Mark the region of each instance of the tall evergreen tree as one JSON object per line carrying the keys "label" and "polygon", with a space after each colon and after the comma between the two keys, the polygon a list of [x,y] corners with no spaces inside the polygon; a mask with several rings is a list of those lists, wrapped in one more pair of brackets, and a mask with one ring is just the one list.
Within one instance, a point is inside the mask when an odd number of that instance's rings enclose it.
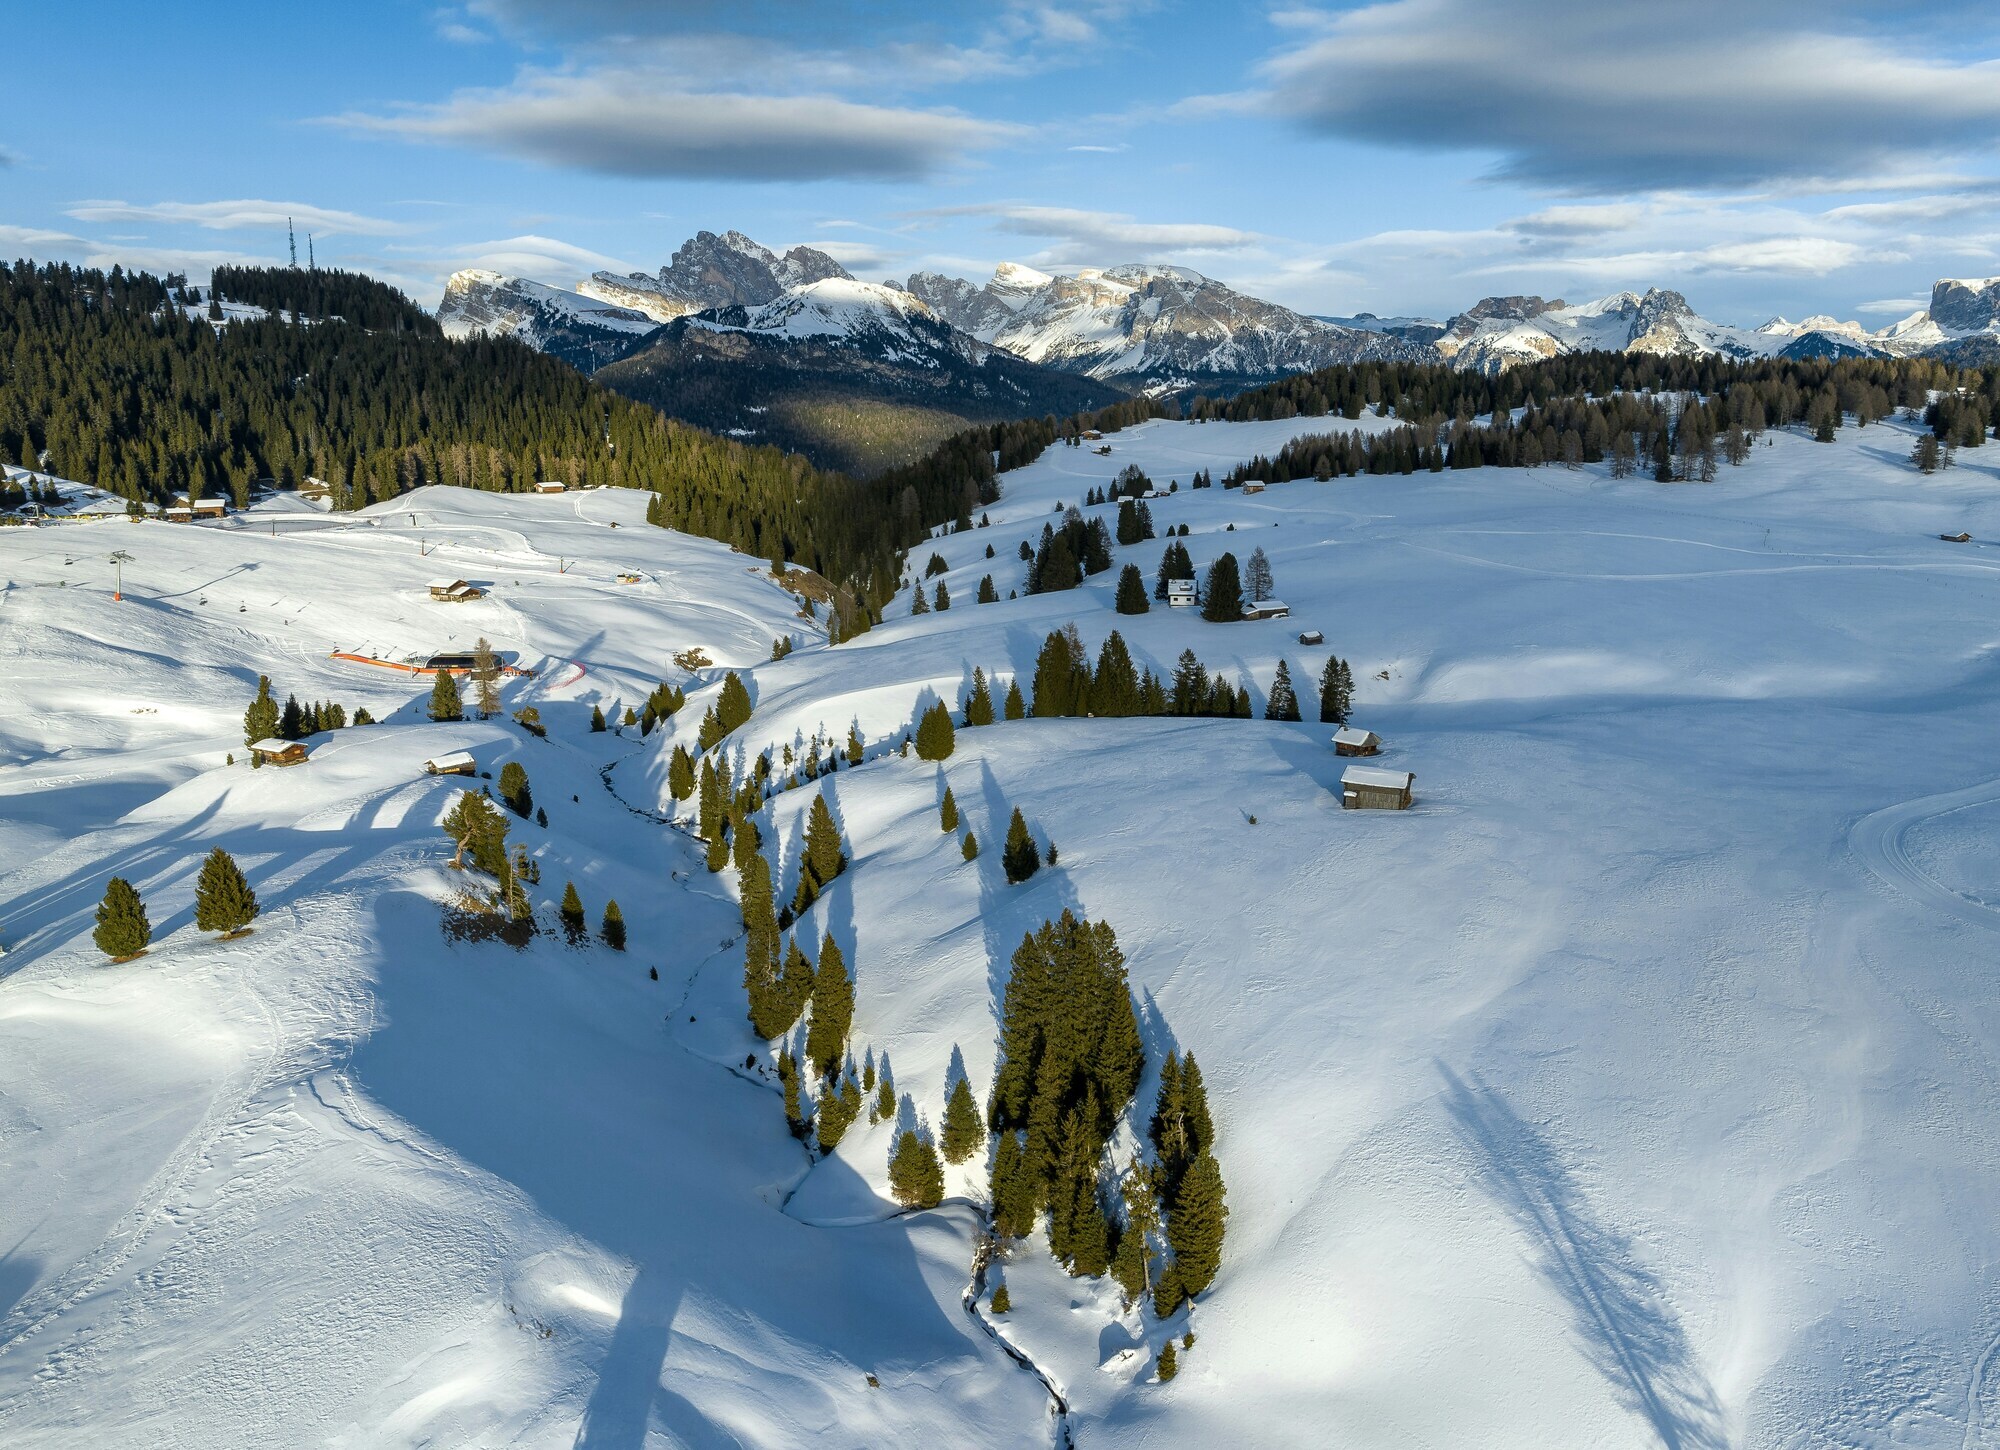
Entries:
{"label": "tall evergreen tree", "polygon": [[1232,553],[1225,552],[1211,564],[1207,578],[1202,605],[1202,617],[1211,622],[1233,622],[1242,618],[1243,610],[1242,588],[1237,561]]}
{"label": "tall evergreen tree", "polygon": [[626,927],[618,904],[615,899],[609,899],[606,905],[599,933],[608,947],[621,952],[626,949]]}
{"label": "tall evergreen tree", "polygon": [[500,712],[502,703],[500,693],[501,667],[497,654],[487,639],[482,636],[476,641],[472,674],[477,711],[482,719],[490,718]]}
{"label": "tall evergreen tree", "polygon": [[1115,607],[1117,614],[1134,615],[1147,613],[1150,607],[1140,569],[1136,564],[1126,564],[1121,571],[1115,598]]}
{"label": "tall evergreen tree", "polygon": [[1004,702],[1003,717],[1009,721],[1019,721],[1026,717],[1026,706],[1020,688],[1018,678],[1011,678]]}
{"label": "tall evergreen tree", "polygon": [[467,852],[473,868],[497,878],[505,871],[507,825],[500,812],[482,792],[463,790],[441,824],[455,847],[452,865],[460,869],[467,864]]}
{"label": "tall evergreen tree", "polygon": [[812,1011],[806,1049],[807,1056],[821,1077],[827,1077],[837,1070],[845,1054],[847,1038],[851,1030],[854,1005],[854,987],[837,944],[829,931],[823,938],[818,962],[813,973],[811,993]]}
{"label": "tall evergreen tree", "polygon": [[1252,600],[1261,602],[1272,598],[1276,590],[1272,569],[1264,550],[1259,546],[1253,552],[1248,562],[1245,580]]}
{"label": "tall evergreen tree", "polygon": [[143,902],[138,893],[125,878],[114,877],[109,880],[104,898],[96,911],[93,943],[116,963],[131,960],[145,952],[150,943],[151,928]]}
{"label": "tall evergreen tree", "polygon": [[462,719],[463,711],[459,693],[455,678],[449,670],[439,669],[436,674],[428,708],[429,718],[435,722],[455,722]]}
{"label": "tall evergreen tree", "polygon": [[921,1209],[935,1208],[943,1199],[943,1171],[934,1146],[911,1130],[905,1130],[898,1138],[889,1163],[889,1184],[892,1195],[906,1208]]}
{"label": "tall evergreen tree", "polygon": [[1040,867],[1039,852],[1018,806],[1012,812],[1003,852],[1003,869],[1009,884],[1018,884],[1032,877]]}
{"label": "tall evergreen tree", "polygon": [[1167,1213],[1167,1237],[1174,1256],[1174,1271],[1180,1289],[1191,1298],[1205,1291],[1213,1282],[1221,1261],[1227,1211],[1223,1181],[1218,1163],[1212,1154],[1203,1152],[1189,1166],[1178,1187]]}
{"label": "tall evergreen tree", "polygon": [[1289,721],[1298,721],[1301,717],[1298,701],[1292,682],[1287,661],[1279,659],[1275,677],[1267,702],[1265,716],[1266,720]]}
{"label": "tall evergreen tree", "polygon": [[809,811],[805,833],[805,868],[811,872],[817,887],[824,887],[844,870],[846,860],[839,831],[823,793],[816,795]]}
{"label": "tall evergreen tree", "polygon": [[990,686],[982,668],[974,666],[972,688],[964,708],[964,722],[969,729],[989,725],[994,722],[995,712]]}
{"label": "tall evergreen tree", "polygon": [[851,1076],[844,1074],[837,1080],[829,1077],[822,1080],[815,1113],[816,1139],[822,1152],[831,1154],[845,1135],[862,1108],[861,1093]]}
{"label": "tall evergreen tree", "polygon": [[534,807],[528,777],[524,767],[517,761],[510,760],[502,768],[498,783],[501,800],[517,815],[526,818],[533,814]]}
{"label": "tall evergreen tree", "polygon": [[1125,643],[1118,631],[1114,630],[1108,634],[1100,652],[1090,688],[1088,714],[1100,718],[1121,718],[1139,714],[1141,706],[1140,688],[1137,672]]}
{"label": "tall evergreen tree", "polygon": [[198,930],[221,932],[225,941],[244,935],[260,909],[254,892],[232,856],[219,845],[211,851],[205,860],[197,881],[195,920]]}
{"label": "tall evergreen tree", "polygon": [[739,675],[733,670],[726,674],[716,705],[717,718],[723,737],[731,733],[749,720],[752,714],[752,705],[747,689]]}
{"label": "tall evergreen tree", "polygon": [[949,786],[947,784],[940,806],[940,816],[941,830],[947,833],[955,832],[959,822],[959,813],[955,799]]}
{"label": "tall evergreen tree", "polygon": [[566,881],[559,908],[559,920],[566,937],[571,945],[580,945],[587,936],[587,922],[581,900],[573,881]]}
{"label": "tall evergreen tree", "polygon": [[712,760],[704,757],[700,766],[697,812],[697,834],[701,839],[712,842],[720,838],[723,818],[723,787]]}
{"label": "tall evergreen tree", "polygon": [[1345,662],[1331,655],[1323,669],[1320,681],[1320,722],[1345,726],[1351,711],[1352,685],[1351,675]]}
{"label": "tall evergreen tree", "polygon": [[917,752],[920,759],[934,762],[949,758],[955,746],[955,733],[950,712],[942,701],[938,701],[920,717],[916,735]]}
{"label": "tall evergreen tree", "polygon": [[945,1159],[952,1164],[964,1163],[985,1144],[987,1132],[971,1090],[969,1080],[961,1075],[955,1082],[948,1096],[942,1126],[942,1146]]}
{"label": "tall evergreen tree", "polygon": [[256,695],[245,714],[245,742],[247,746],[277,736],[280,724],[279,709],[271,693],[270,681],[267,676],[259,675]]}
{"label": "tall evergreen tree", "polygon": [[303,710],[295,696],[289,696],[280,715],[278,737],[291,742],[302,739],[309,733]]}

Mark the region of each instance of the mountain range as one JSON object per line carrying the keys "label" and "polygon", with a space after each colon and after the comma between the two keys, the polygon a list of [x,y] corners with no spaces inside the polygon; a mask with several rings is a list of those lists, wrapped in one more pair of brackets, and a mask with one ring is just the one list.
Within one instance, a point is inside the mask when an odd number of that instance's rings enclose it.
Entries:
{"label": "mountain range", "polygon": [[799,450],[821,465],[868,473],[918,455],[947,433],[972,423],[1097,407],[1131,392],[1231,392],[1298,372],[1365,360],[1435,362],[1483,372],[1582,350],[1788,358],[1934,355],[1958,363],[2000,357],[2000,278],[1938,281],[1929,306],[1879,331],[1824,316],[1744,328],[1702,318],[1679,292],[1654,288],[1576,304],[1529,295],[1487,297],[1449,319],[1308,316],[1239,291],[1187,268],[1136,264],[1055,274],[1004,262],[983,285],[930,271],[876,285],[859,281],[829,254],[799,245],[780,255],[739,232],[702,232],[684,243],[656,273],[595,273],[569,290],[480,270],[454,274],[436,314],[448,335],[509,334],[597,376],[608,385],[707,428]]}

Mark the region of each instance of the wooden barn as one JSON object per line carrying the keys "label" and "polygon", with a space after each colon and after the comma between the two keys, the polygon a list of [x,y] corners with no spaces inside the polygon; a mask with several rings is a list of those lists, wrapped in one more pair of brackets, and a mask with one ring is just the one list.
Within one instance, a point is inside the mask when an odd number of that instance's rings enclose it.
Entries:
{"label": "wooden barn", "polygon": [[1343,774],[1341,782],[1343,809],[1354,810],[1361,809],[1406,810],[1412,805],[1414,776],[1410,773],[1363,766],[1350,766]]}
{"label": "wooden barn", "polygon": [[1309,630],[1298,633],[1297,640],[1300,645],[1319,645],[1324,643],[1324,637],[1321,631],[1315,630]]}
{"label": "wooden barn", "polygon": [[1289,615],[1289,607],[1281,601],[1274,599],[1244,602],[1241,618],[1247,620],[1253,620],[1285,617]]}
{"label": "wooden barn", "polygon": [[1374,732],[1361,729],[1357,727],[1347,726],[1336,732],[1332,738],[1337,754],[1343,756],[1372,756],[1380,753],[1381,740]]}
{"label": "wooden barn", "polygon": [[1972,542],[1972,536],[1967,532],[1962,532],[1955,534],[1944,534],[1939,536],[1942,541],[1965,543]]}
{"label": "wooden barn", "polygon": [[432,600],[447,602],[466,602],[482,598],[485,592],[463,579],[441,579],[430,581],[428,586]]}
{"label": "wooden barn", "polygon": [[464,751],[454,751],[424,761],[424,772],[431,776],[454,775],[472,776],[476,774],[476,763],[471,755]]}
{"label": "wooden barn", "polygon": [[1261,494],[1267,487],[1263,481],[1255,479],[1247,479],[1242,483],[1241,491],[1245,494]]}
{"label": "wooden barn", "polygon": [[535,483],[534,489],[537,494],[560,494],[567,491],[567,486],[564,482],[557,480],[543,480]]}
{"label": "wooden barn", "polygon": [[219,497],[204,497],[193,501],[192,510],[195,518],[205,518],[220,519],[226,517],[228,510],[227,502]]}
{"label": "wooden barn", "polygon": [[252,743],[249,748],[254,760],[263,764],[287,766],[303,763],[308,759],[309,747],[303,741],[290,741],[274,738],[268,738]]}

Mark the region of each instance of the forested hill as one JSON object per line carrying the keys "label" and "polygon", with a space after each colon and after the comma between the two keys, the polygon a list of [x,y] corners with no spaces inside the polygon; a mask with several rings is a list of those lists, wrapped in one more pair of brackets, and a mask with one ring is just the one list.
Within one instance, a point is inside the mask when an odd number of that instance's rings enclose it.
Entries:
{"label": "forested hill", "polygon": [[[992,449],[1010,463],[1031,456],[1058,433],[1150,411],[1131,403],[1089,419],[1041,420],[970,430],[922,461],[867,483],[816,469],[799,456],[717,437],[594,384],[566,364],[507,339],[448,340],[428,319],[406,317],[401,295],[366,278],[283,269],[221,269],[215,285],[230,300],[298,312],[311,321],[239,320],[220,326],[188,313],[168,284],[150,276],[23,263],[0,266],[0,460],[44,469],[130,498],[162,500],[179,491],[244,496],[260,478],[292,488],[310,477],[325,481],[336,508],[355,508],[429,483],[518,492],[541,478],[653,491],[652,519],[768,558],[780,555],[845,585],[869,616],[895,591],[899,551],[995,497]],[[858,611],[841,628],[866,628]]]}
{"label": "forested hill", "polygon": [[438,322],[398,290],[363,274],[327,269],[224,266],[214,269],[210,290],[218,297],[308,319],[339,319],[373,330],[439,333]]}

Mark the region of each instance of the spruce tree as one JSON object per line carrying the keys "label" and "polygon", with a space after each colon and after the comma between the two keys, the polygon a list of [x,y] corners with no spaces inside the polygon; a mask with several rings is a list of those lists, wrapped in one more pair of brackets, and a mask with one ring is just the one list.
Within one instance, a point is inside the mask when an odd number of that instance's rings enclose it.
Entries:
{"label": "spruce tree", "polygon": [[721,735],[726,736],[748,721],[752,714],[752,705],[746,687],[736,671],[730,671],[725,677],[715,708]]}
{"label": "spruce tree", "polygon": [[500,694],[501,666],[496,653],[485,637],[480,637],[475,644],[472,678],[475,688],[476,707],[482,719],[490,718],[500,712],[502,704]]}
{"label": "spruce tree", "polygon": [[998,602],[997,590],[991,575],[984,575],[981,579],[978,589],[976,603],[983,604]]}
{"label": "spruce tree", "polygon": [[1163,1384],[1171,1381],[1178,1373],[1178,1358],[1174,1342],[1170,1339],[1162,1348],[1157,1360],[1156,1371],[1158,1381]]}
{"label": "spruce tree", "polygon": [[851,725],[846,748],[846,756],[850,768],[863,764],[865,743],[858,725]]}
{"label": "spruce tree", "polygon": [[507,824],[500,812],[482,792],[463,790],[441,825],[455,847],[452,865],[457,868],[466,866],[468,853],[471,867],[498,878],[505,868]]}
{"label": "spruce tree", "polygon": [[955,733],[950,710],[939,700],[920,719],[916,733],[916,749],[920,759],[935,762],[948,758],[955,747]]}
{"label": "spruce tree", "polygon": [[1225,552],[1210,565],[1202,606],[1202,617],[1211,622],[1232,622],[1242,619],[1243,598],[1238,564],[1233,554]]}
{"label": "spruce tree", "polygon": [[607,723],[601,705],[593,704],[590,725],[591,733],[603,733],[607,731]]}
{"label": "spruce tree", "polygon": [[695,772],[693,758],[683,745],[677,743],[670,758],[668,776],[670,791],[674,800],[683,801],[689,798],[695,791]]}
{"label": "spruce tree", "polygon": [[950,596],[944,580],[940,579],[935,587],[935,591],[933,603],[936,611],[941,612],[948,611],[950,607]]}
{"label": "spruce tree", "polygon": [[1343,662],[1337,657],[1329,656],[1320,678],[1320,722],[1329,724],[1346,725],[1349,714],[1349,691],[1344,681]]}
{"label": "spruce tree", "polygon": [[1026,714],[1026,707],[1019,684],[1018,679],[1014,678],[1010,682],[1004,701],[1003,712],[1004,718],[1009,721],[1018,721],[1024,719]]}
{"label": "spruce tree", "polygon": [[1011,1310],[1011,1297],[1006,1283],[1002,1282],[993,1291],[990,1301],[990,1311],[995,1314],[1005,1314]]}
{"label": "spruce tree", "polygon": [[1253,552],[1248,563],[1246,573],[1246,583],[1252,600],[1261,602],[1272,598],[1275,592],[1274,577],[1268,558],[1260,545]]}
{"label": "spruce tree", "polygon": [[244,725],[246,746],[277,736],[280,723],[279,709],[271,693],[270,681],[267,676],[259,675],[256,695],[246,712]]}
{"label": "spruce tree", "polygon": [[973,685],[964,707],[964,723],[969,729],[993,724],[995,714],[991,691],[983,669],[976,666],[973,675]]}
{"label": "spruce tree", "polygon": [[837,944],[829,931],[823,939],[818,963],[813,972],[811,992],[812,1012],[806,1047],[807,1056],[822,1077],[832,1075],[844,1057],[854,1011],[854,987]]}
{"label": "spruce tree", "polygon": [[805,867],[811,872],[816,886],[823,887],[841,873],[846,863],[839,831],[823,793],[816,795],[809,811],[805,833]]}
{"label": "spruce tree", "polygon": [[943,1198],[943,1174],[935,1147],[912,1130],[905,1130],[899,1137],[889,1163],[889,1185],[893,1197],[906,1208],[927,1209],[936,1207]]}
{"label": "spruce tree", "polygon": [[498,786],[501,799],[516,815],[525,818],[533,814],[532,794],[525,768],[517,761],[510,760],[503,766],[499,777]]}
{"label": "spruce tree", "polygon": [[704,757],[700,766],[697,812],[697,835],[705,841],[717,839],[721,833],[723,806],[720,780],[711,760]]}
{"label": "spruce tree", "polygon": [[278,730],[278,737],[290,742],[304,738],[308,734],[303,710],[295,696],[289,696],[280,715]]}
{"label": "spruce tree", "polygon": [[607,901],[601,924],[600,933],[605,943],[614,950],[623,952],[626,948],[626,928],[618,903],[612,899]]}
{"label": "spruce tree", "polygon": [[959,814],[955,799],[949,786],[947,786],[940,805],[940,814],[941,830],[947,833],[956,832],[959,820]]}
{"label": "spruce tree", "polygon": [[797,1065],[788,1050],[781,1049],[777,1065],[783,1091],[784,1112],[788,1126],[794,1137],[803,1140],[810,1129],[810,1122],[804,1110],[802,1098],[802,1086]]}
{"label": "spruce tree", "polygon": [[1298,703],[1286,660],[1280,659],[1264,715],[1267,720],[1288,721],[1298,721],[1301,717]]}
{"label": "spruce tree", "polygon": [[1126,564],[1121,571],[1116,593],[1115,607],[1117,613],[1127,615],[1147,614],[1150,607],[1141,572],[1136,564]]}
{"label": "spruce tree", "polygon": [[1039,851],[1018,807],[1012,811],[1003,854],[1003,869],[1009,884],[1019,884],[1031,878],[1040,867]]}
{"label": "spruce tree", "polygon": [[128,881],[120,877],[109,879],[104,897],[96,912],[93,943],[115,962],[128,961],[144,953],[150,943],[151,928],[142,899]]}
{"label": "spruce tree", "polygon": [[455,678],[449,670],[440,669],[436,674],[428,709],[429,718],[435,722],[455,722],[462,719],[462,706]]}
{"label": "spruce tree", "polygon": [[831,1077],[823,1078],[816,1102],[815,1121],[817,1143],[823,1153],[831,1153],[844,1137],[862,1107],[860,1094],[851,1077],[843,1075],[837,1080]]}
{"label": "spruce tree", "polygon": [[1174,1255],[1174,1268],[1179,1287],[1190,1298],[1203,1292],[1211,1285],[1220,1266],[1227,1213],[1223,1181],[1218,1164],[1212,1154],[1204,1152],[1187,1169],[1171,1202],[1167,1217],[1167,1238]]}
{"label": "spruce tree", "polygon": [[1140,714],[1141,700],[1138,675],[1122,636],[1115,629],[1107,637],[1100,651],[1090,690],[1088,714],[1100,718],[1122,718]]}
{"label": "spruce tree", "polygon": [[942,1146],[945,1159],[952,1164],[964,1163],[985,1144],[987,1134],[968,1081],[964,1076],[959,1076],[948,1095],[942,1130]]}
{"label": "spruce tree", "polygon": [[566,881],[559,909],[559,920],[570,945],[581,945],[587,934],[587,923],[581,900],[573,881]]}
{"label": "spruce tree", "polygon": [[208,854],[198,878],[196,898],[195,921],[199,930],[221,932],[225,941],[244,935],[260,910],[256,896],[234,859],[226,850],[218,846]]}

